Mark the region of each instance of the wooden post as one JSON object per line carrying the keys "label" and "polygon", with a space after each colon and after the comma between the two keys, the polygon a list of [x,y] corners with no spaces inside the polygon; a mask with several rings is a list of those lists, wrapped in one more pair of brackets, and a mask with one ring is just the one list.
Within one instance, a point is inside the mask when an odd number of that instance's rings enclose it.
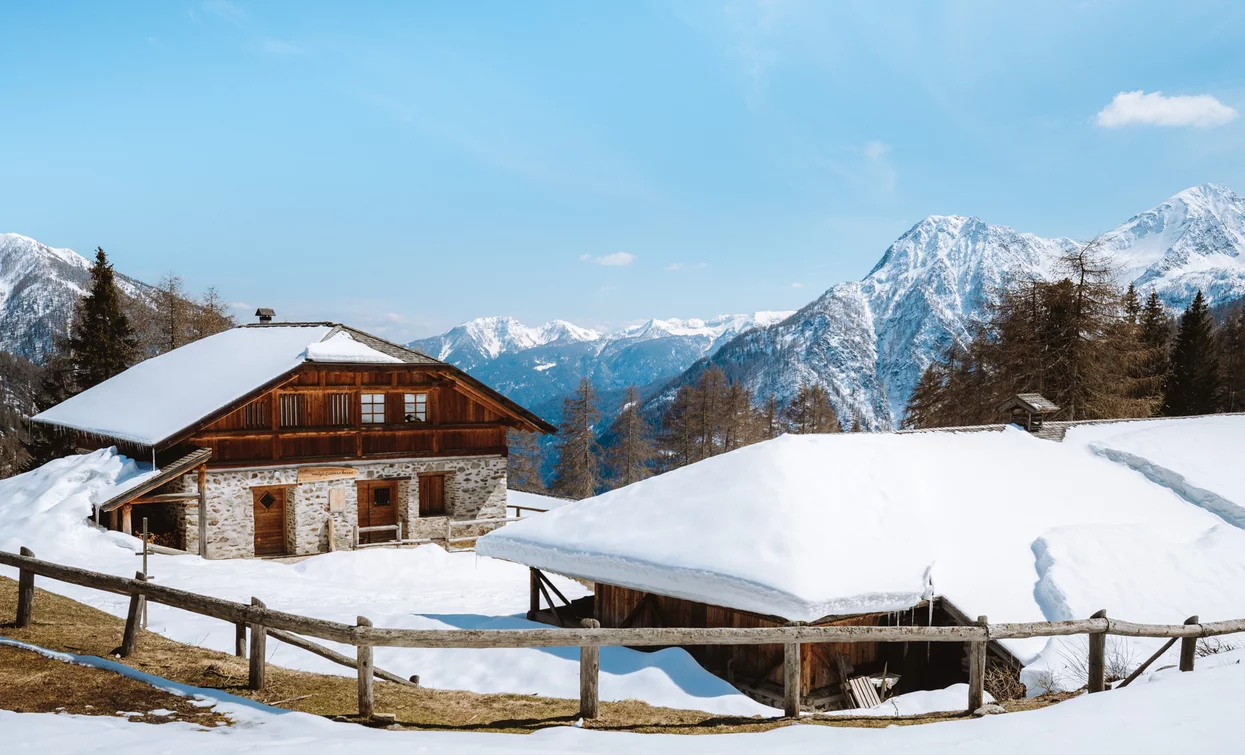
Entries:
{"label": "wooden post", "polygon": [[445,540],[446,544],[445,548],[448,553],[451,549],[451,545],[450,541],[452,538],[452,523],[451,518],[447,515],[445,518]]}
{"label": "wooden post", "polygon": [[[599,680],[600,646],[580,646],[580,716],[585,719],[596,719],[599,714]],[[582,628],[595,629],[600,628],[600,622],[594,619],[584,619],[581,623]]]}
{"label": "wooden post", "polygon": [[[266,632],[264,626],[258,623],[252,623],[250,626],[251,636],[250,640],[249,689],[258,691],[263,689],[265,684]],[[265,604],[258,598],[252,596],[251,605],[260,608],[266,608]]]}
{"label": "wooden post", "polygon": [[[358,644],[357,650],[358,698],[359,716],[366,720],[373,718],[375,712],[374,699],[373,669],[374,663],[372,645]],[[369,627],[373,626],[372,621],[360,615],[357,619],[357,626]]]}
{"label": "wooden post", "polygon": [[[122,657],[127,657],[133,654],[137,648],[138,634],[145,605],[145,597],[140,594],[136,593],[131,595],[122,642],[118,654]],[[147,581],[146,575],[140,571],[135,573],[135,579],[142,583]]]}
{"label": "wooden post", "polygon": [[235,656],[241,658],[246,658],[247,631],[247,627],[245,623],[240,622],[235,625]]}
{"label": "wooden post", "polygon": [[[34,574],[28,570],[19,570],[17,615],[16,616],[16,628],[23,628],[31,624],[33,620],[34,588]],[[19,551],[20,555],[34,558],[35,554],[29,548],[22,546]]]}
{"label": "wooden post", "polygon": [[540,609],[540,582],[538,573],[536,567],[529,567],[529,610],[527,618],[531,621],[536,621],[536,616]]}
{"label": "wooden post", "polygon": [[[1181,672],[1190,672],[1194,670],[1196,654],[1196,649],[1197,637],[1183,637],[1181,641],[1179,668]],[[1184,623],[1186,625],[1197,625],[1200,621],[1199,616],[1195,615],[1187,619]]]}
{"label": "wooden post", "polygon": [[[1105,657],[1107,636],[1105,632],[1089,633],[1088,644],[1088,693],[1095,693],[1105,690]],[[1107,614],[1105,608],[1092,615],[1092,619],[1106,618]]]}
{"label": "wooden post", "polygon": [[128,504],[121,507],[121,531],[127,535],[132,535],[132,506]]}
{"label": "wooden post", "polygon": [[784,685],[784,713],[786,717],[799,717],[801,705],[801,652],[800,643],[784,643],[784,671],[783,675]]}
{"label": "wooden post", "polygon": [[[144,575],[148,574],[149,537],[148,524],[148,517],[142,517],[142,533],[143,549],[142,568],[141,570]],[[142,615],[142,629],[148,628],[148,609],[145,599],[144,601]]]}
{"label": "wooden post", "polygon": [[336,550],[335,518],[330,515],[329,519],[327,521],[327,532],[328,544],[327,548],[328,552],[335,552]]}
{"label": "wooden post", "polygon": [[197,470],[198,514],[199,555],[204,558],[208,558],[207,539],[207,497],[206,474],[206,465],[200,465]]}
{"label": "wooden post", "polygon": [[[969,714],[976,711],[984,705],[984,686],[988,656],[988,640],[969,642],[969,679],[968,710]],[[980,626],[984,627],[988,626],[988,620],[986,616],[979,616],[976,623]]]}

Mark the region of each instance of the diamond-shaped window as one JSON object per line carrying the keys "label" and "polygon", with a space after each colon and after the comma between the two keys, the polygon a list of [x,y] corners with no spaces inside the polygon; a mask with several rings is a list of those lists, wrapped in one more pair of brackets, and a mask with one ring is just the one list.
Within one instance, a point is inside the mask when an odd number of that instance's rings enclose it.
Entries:
{"label": "diamond-shaped window", "polygon": [[267,509],[271,507],[276,501],[275,497],[269,492],[265,492],[258,502]]}

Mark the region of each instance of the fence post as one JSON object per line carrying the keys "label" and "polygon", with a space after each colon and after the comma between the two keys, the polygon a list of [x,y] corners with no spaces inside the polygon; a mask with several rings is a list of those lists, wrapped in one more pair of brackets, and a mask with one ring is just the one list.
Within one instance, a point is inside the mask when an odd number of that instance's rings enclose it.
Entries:
{"label": "fence post", "polygon": [[[1087,685],[1089,694],[1104,691],[1106,671],[1105,662],[1107,633],[1103,632],[1090,632],[1088,639]],[[1092,614],[1091,619],[1106,618],[1108,613],[1104,609]]]}
{"label": "fence post", "polygon": [[[23,628],[29,625],[33,620],[34,588],[34,573],[20,568],[19,573],[19,589],[16,620],[16,628]],[[19,551],[20,555],[33,558],[35,554],[29,548],[22,546]]]}
{"label": "fence post", "polygon": [[[1196,654],[1196,649],[1197,637],[1183,637],[1181,641],[1179,668],[1181,672],[1190,672],[1194,670]],[[1184,623],[1186,625],[1194,625],[1200,622],[1199,616],[1195,615],[1187,619]]]}
{"label": "fence post", "polygon": [[[375,711],[374,700],[373,668],[374,664],[372,645],[360,643],[356,646],[357,652],[358,699],[359,716],[364,719],[373,719]],[[357,626],[370,627],[374,624],[366,617],[361,616],[357,618]]]}
{"label": "fence post", "polygon": [[[250,625],[251,636],[250,641],[249,678],[249,689],[258,691],[263,689],[265,685],[266,631],[262,623],[255,622]],[[252,597],[251,606],[258,608],[266,608],[265,604],[256,597]]]}
{"label": "fence post", "polygon": [[[131,596],[121,645],[118,654],[122,657],[127,657],[133,654],[137,649],[138,633],[145,607],[145,597],[136,591]],[[135,573],[135,579],[140,582],[147,582],[147,577],[142,571]]]}
{"label": "fence post", "polygon": [[[984,705],[984,687],[987,663],[988,637],[980,641],[973,641],[969,643],[969,679],[968,710],[969,714],[976,711]],[[984,629],[988,626],[988,618],[984,615],[978,617],[976,624]]]}
{"label": "fence post", "polygon": [[784,643],[783,679],[784,683],[784,716],[789,717],[799,717],[801,705],[801,648],[799,642],[794,643]]}
{"label": "fence post", "polygon": [[446,543],[445,548],[448,553],[451,549],[452,527],[452,521],[448,514],[445,518],[445,541]]}
{"label": "fence post", "polygon": [[[599,714],[599,676],[600,646],[580,646],[580,716],[585,719],[596,719]],[[581,623],[582,628],[595,629],[600,628],[600,622],[594,619],[584,619]]]}
{"label": "fence post", "polygon": [[235,649],[234,653],[236,657],[242,658],[246,658],[247,631],[247,627],[245,623],[240,622],[235,625]]}

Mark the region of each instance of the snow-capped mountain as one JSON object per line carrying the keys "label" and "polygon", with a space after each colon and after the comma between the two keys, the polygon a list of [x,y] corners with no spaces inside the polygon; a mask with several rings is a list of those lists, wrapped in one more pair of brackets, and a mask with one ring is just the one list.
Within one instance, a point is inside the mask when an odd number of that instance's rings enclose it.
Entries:
{"label": "snow-capped mountain", "polygon": [[[36,362],[41,361],[56,336],[65,334],[72,316],[74,304],[89,284],[89,261],[72,250],[50,247],[26,236],[0,233],[0,351],[16,354]],[[116,279],[120,288],[132,297],[150,293],[150,287],[118,273]]]}
{"label": "snow-capped mountain", "polygon": [[[722,367],[732,379],[744,381],[757,395],[789,398],[804,381],[825,386],[845,424],[858,417],[863,426],[882,430],[899,424],[907,400],[921,372],[954,340],[966,342],[971,325],[982,317],[988,298],[1008,281],[1023,277],[1049,278],[1056,273],[1060,255],[1083,244],[1066,238],[1046,239],[963,216],[929,216],[900,237],[862,281],[839,284],[783,322],[742,335],[670,383],[654,401],[668,399],[678,385],[695,379],[709,361]],[[1120,270],[1120,283],[1134,282],[1143,295],[1153,287],[1170,309],[1183,309],[1200,288],[1212,304],[1245,298],[1245,200],[1222,186],[1207,185],[1189,189],[1101,236],[1097,242]]]}
{"label": "snow-capped mountain", "polygon": [[759,312],[748,315],[724,315],[706,320],[654,319],[608,334],[557,320],[531,328],[510,317],[480,318],[458,326],[439,336],[415,341],[410,346],[461,368],[545,417],[558,417],[562,397],[575,388],[583,377],[588,376],[601,393],[608,413],[614,396],[630,385],[649,386],[670,379],[742,332],[755,327],[773,324],[793,313],[789,312]]}

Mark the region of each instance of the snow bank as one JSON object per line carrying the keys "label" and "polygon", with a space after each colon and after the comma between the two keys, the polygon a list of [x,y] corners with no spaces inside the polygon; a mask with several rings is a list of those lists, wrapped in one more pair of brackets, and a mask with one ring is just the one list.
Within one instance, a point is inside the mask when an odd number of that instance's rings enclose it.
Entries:
{"label": "snow bank", "polygon": [[[536,509],[542,509],[546,511],[561,507],[574,502],[568,499],[514,490],[507,490],[507,502],[509,506],[517,506],[530,507]],[[540,512],[522,511],[519,516],[532,516]]]}
{"label": "snow bank", "polygon": [[[968,695],[968,684],[963,683],[952,685],[944,689],[917,691],[895,696],[886,700],[880,705],[873,708],[862,708],[834,711],[823,714],[830,716],[849,716],[889,717],[912,716],[945,712],[963,712]],[[995,699],[988,693],[984,693],[984,702],[993,703]]]}
{"label": "snow bank", "polygon": [[[824,616],[905,609],[932,595],[944,596],[970,616],[985,615],[996,621],[1030,621],[1084,617],[1101,608],[1124,619],[1178,622],[1196,612],[1205,620],[1239,618],[1245,605],[1245,533],[1132,470],[1073,443],[1052,443],[1012,428],[1000,433],[853,434],[784,437],[710,459],[495,531],[478,541],[477,552],[577,577],[808,622]],[[1198,448],[1229,440],[1192,422],[1181,442]],[[1034,660],[1048,646],[1045,638],[1004,641],[1021,659]],[[1236,418],[1236,449],[1245,437],[1245,418]]]}
{"label": "snow bank", "polygon": [[[517,617],[527,610],[529,574],[525,567],[468,553],[448,553],[434,545],[411,549],[379,549],[323,554],[292,564],[263,560],[203,560],[196,556],[150,556],[148,574],[160,584],[245,603],[255,595],[275,609],[347,623],[364,614],[378,626],[423,629],[544,627]],[[21,545],[31,547],[39,558],[130,577],[141,567],[140,543],[134,538],[98,529],[86,522],[94,503],[103,501],[152,472],[110,450],[58,460],[30,473],[0,481],[0,549],[15,553]],[[579,666],[577,649],[456,650],[377,648],[376,664],[404,676],[419,674],[424,687],[577,698]],[[651,704],[733,715],[774,714],[773,710],[746,697],[699,666],[685,651],[676,648],[650,654],[619,647],[602,650],[600,690],[603,700],[641,699]],[[232,653],[235,629],[230,624],[152,603],[149,607],[149,629],[172,639]],[[269,661],[285,667],[348,676],[350,670],[293,647],[270,641]],[[126,615],[128,598],[39,578],[38,585],[118,616]],[[588,593],[581,584],[554,576],[558,588],[572,600]],[[16,570],[0,566],[0,573],[15,579]]]}

